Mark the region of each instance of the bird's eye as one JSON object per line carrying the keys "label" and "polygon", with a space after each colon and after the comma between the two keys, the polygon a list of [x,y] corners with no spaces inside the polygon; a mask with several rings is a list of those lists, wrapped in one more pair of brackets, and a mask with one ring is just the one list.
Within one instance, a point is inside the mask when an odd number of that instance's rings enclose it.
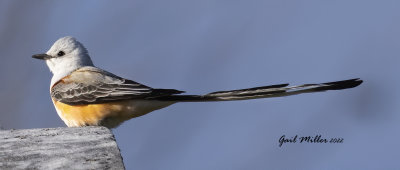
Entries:
{"label": "bird's eye", "polygon": [[59,51],[57,55],[60,56],[62,56],[66,54],[62,51]]}

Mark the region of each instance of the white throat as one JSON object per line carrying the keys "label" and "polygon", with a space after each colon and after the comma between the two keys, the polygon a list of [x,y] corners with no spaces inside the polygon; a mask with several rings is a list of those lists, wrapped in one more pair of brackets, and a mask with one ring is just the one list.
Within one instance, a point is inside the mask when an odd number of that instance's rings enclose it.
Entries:
{"label": "white throat", "polygon": [[[82,67],[89,66],[94,66],[92,62],[89,57],[90,56],[87,56],[83,58],[82,57],[62,58],[57,58],[49,60],[46,61],[47,64],[50,70],[53,74],[50,87],[51,87],[60,80],[65,77],[72,73],[74,71]],[[89,60],[84,60],[82,59],[86,58]]]}

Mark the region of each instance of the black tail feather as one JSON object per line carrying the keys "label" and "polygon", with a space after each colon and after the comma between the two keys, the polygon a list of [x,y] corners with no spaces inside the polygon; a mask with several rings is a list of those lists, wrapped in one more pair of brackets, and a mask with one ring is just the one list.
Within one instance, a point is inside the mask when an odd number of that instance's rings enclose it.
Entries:
{"label": "black tail feather", "polygon": [[[330,90],[340,90],[344,89],[353,88],[359,85],[363,82],[362,80],[357,78],[358,79],[351,79],[347,80],[324,83],[318,84],[307,84],[296,86],[287,87],[289,84],[281,84],[266,86],[235,90],[213,92],[205,95],[175,95],[163,96],[151,98],[157,100],[170,101],[191,102],[214,101],[244,100],[261,98],[278,97],[293,95],[304,93],[318,92]],[[177,91],[178,93],[182,91]]]}
{"label": "black tail feather", "polygon": [[316,90],[340,90],[349,88],[353,88],[358,86],[364,81],[356,77],[356,79],[351,79],[347,80],[339,81],[324,83],[322,84],[328,86],[324,86],[316,88]]}

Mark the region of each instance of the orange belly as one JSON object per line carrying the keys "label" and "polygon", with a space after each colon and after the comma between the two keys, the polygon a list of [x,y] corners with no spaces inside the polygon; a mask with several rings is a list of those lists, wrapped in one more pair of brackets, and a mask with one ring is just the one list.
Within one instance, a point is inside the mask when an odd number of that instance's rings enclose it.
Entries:
{"label": "orange belly", "polygon": [[170,105],[175,102],[145,101],[147,100],[127,100],[97,104],[77,105],[70,105],[57,101],[53,99],[53,102],[58,114],[68,127],[93,126],[101,125],[106,127],[113,128],[117,126],[124,121],[128,120],[132,118],[140,116],[150,112]]}

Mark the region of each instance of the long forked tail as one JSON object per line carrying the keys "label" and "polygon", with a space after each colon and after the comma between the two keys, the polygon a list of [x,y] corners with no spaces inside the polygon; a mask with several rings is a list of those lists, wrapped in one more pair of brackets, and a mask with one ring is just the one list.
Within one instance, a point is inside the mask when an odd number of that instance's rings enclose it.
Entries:
{"label": "long forked tail", "polygon": [[245,100],[251,99],[264,98],[277,97],[294,95],[304,93],[320,92],[330,90],[339,90],[351,88],[355,87],[361,84],[363,81],[357,78],[358,79],[354,79],[339,81],[316,84],[307,84],[295,86],[287,86],[290,84],[282,84],[266,86],[236,90],[222,91],[213,92],[205,95],[179,95],[163,96],[154,99],[158,100],[168,101],[189,102],[219,101]]}

